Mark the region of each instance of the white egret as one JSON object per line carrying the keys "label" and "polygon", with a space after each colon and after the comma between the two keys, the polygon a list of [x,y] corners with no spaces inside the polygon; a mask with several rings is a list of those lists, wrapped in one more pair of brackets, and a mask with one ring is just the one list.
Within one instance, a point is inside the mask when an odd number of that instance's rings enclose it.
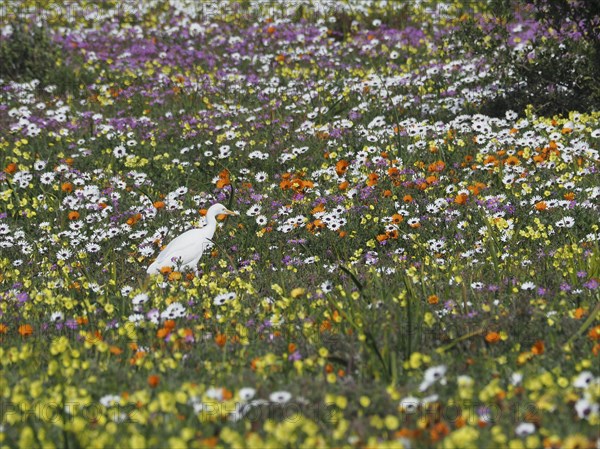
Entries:
{"label": "white egret", "polygon": [[197,265],[205,249],[209,247],[217,226],[216,216],[221,215],[239,215],[239,213],[234,211],[229,210],[221,204],[218,203],[211,206],[208,210],[206,216],[206,224],[203,228],[189,230],[180,235],[170,242],[165,249],[161,252],[153,263],[147,269],[147,274],[155,274],[160,273],[162,268],[167,267],[174,268],[180,266],[182,270],[186,268],[190,268],[197,271]]}

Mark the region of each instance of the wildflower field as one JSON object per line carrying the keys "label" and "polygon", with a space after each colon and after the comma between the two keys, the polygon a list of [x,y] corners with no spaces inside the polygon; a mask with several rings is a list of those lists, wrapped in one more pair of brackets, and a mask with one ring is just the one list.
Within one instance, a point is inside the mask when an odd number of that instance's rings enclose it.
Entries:
{"label": "wildflower field", "polygon": [[[382,2],[372,1],[207,2],[157,0],[142,3],[23,1],[0,6],[0,448],[346,447],[351,448],[597,448],[600,444],[600,305],[599,210],[600,114],[594,106],[593,67],[593,37],[572,20],[553,26],[537,14],[542,2]],[[174,269],[150,276],[145,271],[165,245],[187,229],[203,226],[207,208],[218,201],[241,214],[220,219],[213,246],[201,257],[198,272]]]}

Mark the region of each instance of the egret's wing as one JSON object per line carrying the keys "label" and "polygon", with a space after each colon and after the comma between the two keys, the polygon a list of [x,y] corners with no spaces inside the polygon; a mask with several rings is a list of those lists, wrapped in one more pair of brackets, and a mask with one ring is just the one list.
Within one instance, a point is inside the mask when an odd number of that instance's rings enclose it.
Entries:
{"label": "egret's wing", "polygon": [[173,259],[181,259],[182,264],[184,265],[199,257],[208,244],[208,240],[204,235],[203,229],[192,229],[173,239],[159,255],[152,265],[158,269],[164,266],[175,266]]}
{"label": "egret's wing", "polygon": [[189,262],[194,257],[189,257],[190,253],[194,254],[193,250],[195,249],[197,240],[197,233],[201,230],[193,229],[180,235],[170,242],[165,249],[161,252],[156,260],[156,264],[170,264],[173,258],[181,259],[183,263]]}

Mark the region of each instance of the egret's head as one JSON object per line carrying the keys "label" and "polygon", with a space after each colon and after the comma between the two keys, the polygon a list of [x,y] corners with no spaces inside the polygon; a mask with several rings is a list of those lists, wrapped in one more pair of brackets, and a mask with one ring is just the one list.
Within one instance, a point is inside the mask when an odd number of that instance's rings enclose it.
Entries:
{"label": "egret's head", "polygon": [[235,211],[231,211],[221,204],[219,203],[218,203],[213,205],[208,209],[207,214],[208,215],[216,216],[223,215],[239,215],[239,213]]}

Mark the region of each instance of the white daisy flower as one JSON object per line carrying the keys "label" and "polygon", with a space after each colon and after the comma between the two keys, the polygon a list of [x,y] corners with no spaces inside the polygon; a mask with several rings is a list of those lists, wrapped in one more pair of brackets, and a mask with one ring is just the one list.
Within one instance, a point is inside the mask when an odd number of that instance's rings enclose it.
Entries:
{"label": "white daisy flower", "polygon": [[530,291],[530,290],[534,290],[536,287],[536,285],[532,282],[529,281],[524,283],[521,286],[521,290]]}
{"label": "white daisy flower", "polygon": [[417,398],[412,396],[408,396],[400,401],[399,406],[400,410],[404,412],[404,413],[411,414],[416,412],[420,404],[420,400]]}
{"label": "white daisy flower", "polygon": [[240,389],[239,393],[238,393],[241,400],[245,402],[249,401],[255,396],[256,392],[257,391],[253,388],[249,387],[245,387],[245,388]]}
{"label": "white daisy flower", "polygon": [[525,437],[535,433],[536,429],[534,424],[525,422],[523,422],[518,425],[515,429],[515,434],[520,437]]}
{"label": "white daisy flower", "polygon": [[425,372],[424,379],[419,388],[420,391],[424,391],[428,389],[432,385],[439,381],[440,383],[445,384],[445,374],[448,368],[444,365],[440,365],[434,367],[428,368]]}
{"label": "white daisy flower", "polygon": [[573,386],[576,388],[586,388],[590,385],[594,378],[594,375],[589,371],[584,371],[579,374],[575,380],[574,379]]}
{"label": "white daisy flower", "polygon": [[575,406],[575,410],[579,418],[589,420],[589,419],[598,415],[600,408],[600,404],[592,402],[586,398],[582,398],[576,402]]}
{"label": "white daisy flower", "polygon": [[247,210],[246,215],[251,216],[255,216],[259,215],[261,210],[261,206],[258,204],[256,204],[252,206]]}
{"label": "white daisy flower", "polygon": [[288,402],[292,397],[291,393],[290,393],[286,391],[277,391],[270,394],[269,399],[272,402],[278,404],[284,404]]}
{"label": "white daisy flower", "polygon": [[141,305],[145,303],[149,300],[149,296],[145,293],[139,293],[141,294],[137,294],[132,300],[132,304],[135,306]]}

